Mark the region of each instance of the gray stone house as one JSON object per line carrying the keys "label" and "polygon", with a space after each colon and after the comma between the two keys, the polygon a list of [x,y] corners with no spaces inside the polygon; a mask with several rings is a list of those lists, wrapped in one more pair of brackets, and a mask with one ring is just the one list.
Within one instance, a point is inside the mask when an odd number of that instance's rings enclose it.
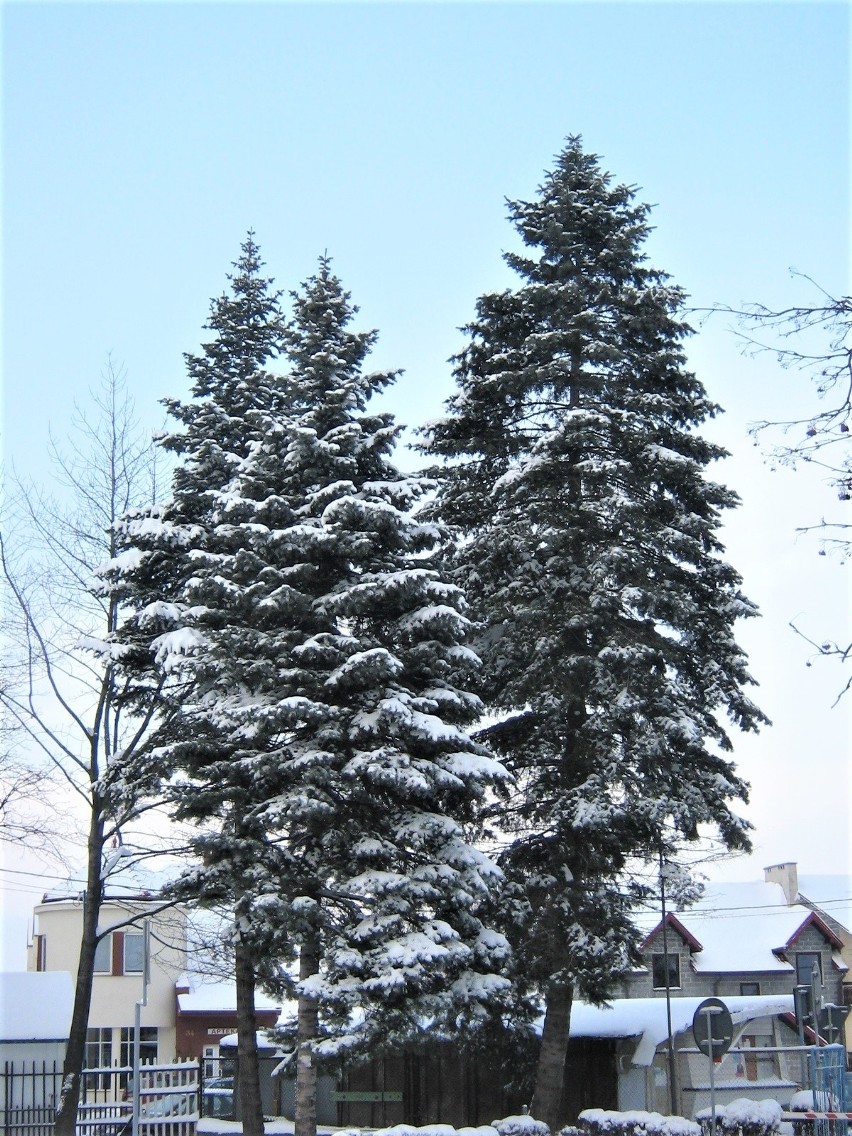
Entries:
{"label": "gray stone house", "polygon": [[[644,938],[640,946],[641,964],[626,975],[619,996],[606,1007],[575,1006],[572,1016],[569,1050],[571,1113],[590,1106],[670,1112],[667,993],[668,986],[675,1060],[675,1091],[680,1115],[692,1116],[709,1102],[709,1060],[697,1051],[690,1026],[696,1006],[706,997],[721,997],[732,1013],[735,1029],[732,1051],[714,1067],[719,1103],[739,1097],[777,1100],[784,1105],[808,1079],[801,1055],[773,1052],[774,1047],[798,1045],[799,1037],[794,1011],[793,988],[811,984],[815,971],[818,976],[818,996],[826,1003],[842,1004],[850,987],[845,983],[848,967],[840,953],[845,944],[836,923],[800,901],[787,864],[767,870],[767,878],[759,883],[708,885],[700,902],[689,908],[668,913],[664,928],[659,912],[648,912],[638,920]],[[610,1101],[586,1100],[592,1081],[592,1071],[611,1067]],[[813,1035],[806,1030],[806,1043],[813,1043]]]}
{"label": "gray stone house", "polygon": [[693,908],[668,913],[665,930],[659,917],[644,918],[646,936],[640,948],[643,965],[630,973],[623,986],[623,997],[666,997],[666,953],[668,958],[670,993],[675,996],[746,996],[791,993],[797,984],[810,985],[814,966],[818,969],[824,1000],[842,1004],[846,964],[841,957],[842,941],[821,912],[797,903],[788,903],[781,886],[774,882],[709,885],[703,897]]}

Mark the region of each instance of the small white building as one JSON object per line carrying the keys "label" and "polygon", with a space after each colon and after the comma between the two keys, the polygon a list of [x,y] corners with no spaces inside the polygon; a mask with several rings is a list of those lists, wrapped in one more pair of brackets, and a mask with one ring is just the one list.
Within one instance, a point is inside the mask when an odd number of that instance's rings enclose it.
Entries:
{"label": "small white building", "polygon": [[63,1063],[73,1008],[73,982],[70,974],[62,970],[52,973],[13,972],[0,974],[0,1069],[9,1061],[19,1066],[23,1063]]}

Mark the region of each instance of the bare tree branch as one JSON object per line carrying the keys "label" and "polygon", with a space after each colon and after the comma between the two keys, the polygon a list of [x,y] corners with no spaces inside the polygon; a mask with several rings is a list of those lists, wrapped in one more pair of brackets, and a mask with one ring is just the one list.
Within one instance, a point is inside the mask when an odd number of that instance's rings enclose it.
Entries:
{"label": "bare tree branch", "polygon": [[[37,753],[54,768],[57,782],[66,784],[81,802],[88,832],[83,934],[71,1027],[64,1072],[72,1091],[64,1095],[55,1130],[73,1134],[91,996],[99,911],[103,902],[105,858],[112,840],[122,841],[122,830],[156,805],[157,777],[151,770],[148,749],[157,714],[156,702],[136,713],[117,678],[108,642],[118,626],[119,603],[97,574],[100,566],[116,554],[116,523],[126,510],[156,500],[155,448],[139,427],[122,372],[110,359],[87,407],[76,406],[72,435],[64,448],[52,435],[48,449],[53,471],[52,491],[15,478],[0,537],[0,582],[6,595],[3,611],[5,648],[0,666],[0,706],[18,730],[22,762],[29,769]],[[12,839],[20,829],[21,819],[8,820],[7,795],[2,795],[0,838]]]}
{"label": "bare tree branch", "polygon": [[[852,296],[833,296],[804,273],[790,273],[815,290],[814,303],[774,310],[759,303],[738,309],[724,306],[696,310],[733,316],[736,321],[735,333],[740,340],[745,354],[751,356],[769,352],[783,368],[802,372],[813,384],[817,398],[810,412],[800,417],[760,420],[751,426],[751,435],[762,440],[769,460],[792,469],[805,462],[820,470],[842,504],[852,501],[852,303]],[[845,561],[852,551],[852,519],[822,518],[796,530],[800,532],[814,532],[820,536],[820,555],[835,554]],[[844,645],[829,640],[819,644],[791,622],[792,630],[816,650],[817,655],[848,663],[852,657],[852,642]],[[851,676],[833,705],[852,687]]]}

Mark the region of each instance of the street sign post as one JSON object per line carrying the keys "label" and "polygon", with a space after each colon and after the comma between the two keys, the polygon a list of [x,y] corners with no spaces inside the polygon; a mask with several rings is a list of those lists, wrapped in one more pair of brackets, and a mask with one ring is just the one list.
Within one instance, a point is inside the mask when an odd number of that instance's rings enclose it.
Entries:
{"label": "street sign post", "polygon": [[699,1051],[707,1055],[709,1059],[709,1074],[711,1117],[711,1135],[716,1136],[715,1071],[715,1060],[723,1056],[729,1048],[733,1039],[733,1025],[730,1013],[724,1002],[717,998],[707,998],[700,1003],[694,1014],[692,1026],[694,1038]]}

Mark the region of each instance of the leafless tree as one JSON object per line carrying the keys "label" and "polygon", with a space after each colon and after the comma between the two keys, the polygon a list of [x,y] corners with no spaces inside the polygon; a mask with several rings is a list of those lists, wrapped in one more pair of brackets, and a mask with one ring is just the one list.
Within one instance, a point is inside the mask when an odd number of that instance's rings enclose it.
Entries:
{"label": "leafless tree", "polygon": [[4,590],[5,644],[0,704],[9,723],[17,730],[27,768],[35,769],[38,759],[48,764],[64,790],[64,812],[77,812],[86,831],[86,905],[73,1012],[55,1131],[61,1136],[74,1136],[83,1064],[106,862],[114,842],[121,843],[123,831],[156,803],[159,772],[146,751],[154,714],[127,707],[109,641],[119,616],[117,601],[99,582],[97,568],[116,554],[114,524],[127,508],[156,499],[157,475],[153,446],[139,426],[122,371],[110,360],[88,403],[75,409],[66,443],[52,437],[47,451],[52,475],[51,490],[14,478],[0,538],[0,565]]}
{"label": "leafless tree", "polygon": [[[786,419],[767,418],[752,425],[752,434],[763,442],[768,456],[775,463],[794,468],[803,462],[819,470],[842,504],[852,501],[852,306],[852,296],[832,296],[806,275],[792,274],[813,289],[813,302],[775,310],[759,303],[740,309],[720,307],[713,309],[736,317],[736,331],[747,355],[769,352],[783,368],[803,373],[813,384],[815,399],[808,413]],[[823,516],[798,531],[819,533],[819,555],[835,554],[846,560],[852,550],[852,519]],[[852,642],[813,638],[791,622],[792,629],[812,647],[816,656],[832,657],[846,664],[852,659]],[[852,686],[851,675],[838,696],[838,701]]]}
{"label": "leafless tree", "polygon": [[0,734],[0,800],[0,842],[16,845],[22,845],[47,857],[61,861],[61,845],[68,832],[63,817],[45,813],[43,803],[52,786],[51,770],[44,765],[32,765],[18,754],[4,729]]}

